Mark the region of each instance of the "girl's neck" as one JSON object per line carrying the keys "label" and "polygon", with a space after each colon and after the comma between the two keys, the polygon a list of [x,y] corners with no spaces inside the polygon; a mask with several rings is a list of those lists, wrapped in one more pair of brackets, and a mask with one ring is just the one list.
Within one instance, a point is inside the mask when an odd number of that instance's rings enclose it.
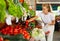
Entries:
{"label": "girl's neck", "polygon": [[43,14],[48,15],[49,12]]}

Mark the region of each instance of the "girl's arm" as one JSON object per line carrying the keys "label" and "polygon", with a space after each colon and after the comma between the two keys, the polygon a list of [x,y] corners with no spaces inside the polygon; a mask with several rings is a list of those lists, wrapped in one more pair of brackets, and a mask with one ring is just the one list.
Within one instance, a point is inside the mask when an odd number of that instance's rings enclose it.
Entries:
{"label": "girl's arm", "polygon": [[50,17],[52,21],[48,24],[50,25],[54,25],[55,23],[55,17],[53,13],[51,13],[51,17]]}
{"label": "girl's arm", "polygon": [[54,25],[55,24],[55,20],[52,20],[52,22],[48,24],[50,25]]}
{"label": "girl's arm", "polygon": [[30,22],[36,19],[37,18],[39,17],[37,16],[36,16],[26,21]]}

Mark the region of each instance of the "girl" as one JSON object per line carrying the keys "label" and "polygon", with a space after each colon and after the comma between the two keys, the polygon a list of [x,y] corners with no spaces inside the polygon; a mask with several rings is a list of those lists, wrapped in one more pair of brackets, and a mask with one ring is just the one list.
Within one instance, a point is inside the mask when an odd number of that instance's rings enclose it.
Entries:
{"label": "girl", "polygon": [[[47,41],[53,41],[53,34],[54,30],[55,18],[51,11],[50,6],[49,4],[43,4],[42,7],[42,12],[37,15],[36,17],[32,18],[29,20],[27,21],[29,22],[36,19],[36,18],[41,17],[42,21],[43,21],[44,25],[43,29],[46,34],[47,38]],[[47,34],[47,32],[48,32],[48,33]]]}
{"label": "girl", "polygon": [[36,22],[36,29],[35,27],[32,31],[32,34],[31,34],[34,39],[34,41],[45,41],[45,34],[42,28],[41,23],[40,24],[37,20]]}

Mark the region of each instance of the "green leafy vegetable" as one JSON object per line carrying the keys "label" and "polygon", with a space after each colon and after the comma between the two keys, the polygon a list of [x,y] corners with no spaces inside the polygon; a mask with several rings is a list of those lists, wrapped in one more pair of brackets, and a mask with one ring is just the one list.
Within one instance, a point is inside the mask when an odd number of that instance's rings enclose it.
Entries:
{"label": "green leafy vegetable", "polygon": [[31,17],[35,16],[35,11],[31,10],[29,10],[30,12]]}
{"label": "green leafy vegetable", "polygon": [[13,17],[17,17],[17,8],[14,3],[10,0],[7,0],[9,4],[9,6],[8,10],[9,14],[15,16]]}
{"label": "green leafy vegetable", "polygon": [[[0,22],[4,22],[6,15],[5,8],[6,10],[6,4],[4,0],[0,0]],[[2,2],[3,2],[3,3],[2,4]]]}
{"label": "green leafy vegetable", "polygon": [[13,15],[15,17],[19,17],[20,18],[23,14],[23,13],[20,6],[15,4],[14,3],[13,1],[9,0],[8,0],[9,6],[8,10],[9,14]]}
{"label": "green leafy vegetable", "polygon": [[25,1],[22,5],[26,10],[28,13],[29,7],[29,6]]}

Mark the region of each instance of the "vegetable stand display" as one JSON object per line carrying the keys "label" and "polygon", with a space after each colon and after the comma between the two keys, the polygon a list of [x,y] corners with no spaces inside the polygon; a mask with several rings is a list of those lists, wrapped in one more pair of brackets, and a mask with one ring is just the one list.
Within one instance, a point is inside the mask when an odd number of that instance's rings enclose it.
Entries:
{"label": "vegetable stand display", "polygon": [[[31,9],[33,8],[29,8],[29,4],[28,4],[23,0],[0,0],[0,41],[29,41],[32,36],[32,34],[31,34],[33,29],[36,27],[36,21],[35,20],[30,22],[26,21],[29,20],[31,18],[35,16],[35,11]],[[10,22],[6,22],[6,19],[12,19],[11,20],[11,24],[7,24]],[[18,18],[18,21],[16,23],[16,18]],[[10,18],[9,16],[14,16]],[[2,4],[2,2],[3,2],[3,3]],[[10,20],[9,20],[9,21],[10,21]]]}

